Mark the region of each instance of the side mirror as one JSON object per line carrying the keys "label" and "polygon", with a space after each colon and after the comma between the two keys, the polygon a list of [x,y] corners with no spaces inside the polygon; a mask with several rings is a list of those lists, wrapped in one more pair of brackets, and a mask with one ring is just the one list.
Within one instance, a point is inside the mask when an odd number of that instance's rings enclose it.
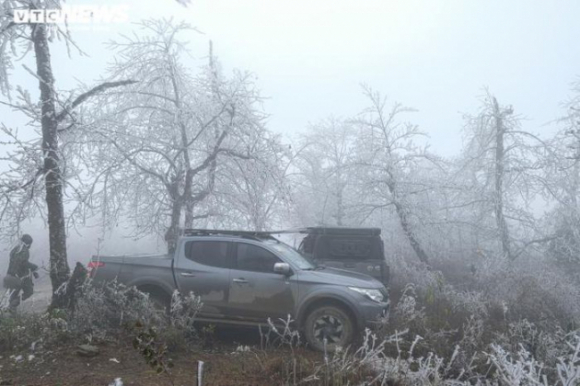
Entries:
{"label": "side mirror", "polygon": [[282,263],[278,262],[280,263],[275,263],[273,269],[274,273],[282,274],[283,275],[287,276],[292,272],[288,263]]}

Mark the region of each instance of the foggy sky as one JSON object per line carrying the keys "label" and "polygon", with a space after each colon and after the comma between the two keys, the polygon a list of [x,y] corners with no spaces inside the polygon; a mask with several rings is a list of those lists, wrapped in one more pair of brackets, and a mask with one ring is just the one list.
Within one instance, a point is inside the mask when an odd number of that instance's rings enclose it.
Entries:
{"label": "foggy sky", "polygon": [[[430,135],[433,150],[443,155],[456,154],[461,144],[462,113],[475,112],[485,86],[503,103],[510,104],[526,119],[524,127],[535,133],[553,131],[547,124],[562,113],[561,104],[570,94],[570,85],[579,76],[580,48],[576,38],[580,35],[580,2],[520,0],[501,1],[465,0],[317,0],[193,0],[187,8],[171,0],[142,3],[136,0],[114,2],[81,0],[66,4],[126,4],[130,9],[129,19],[135,22],[147,17],[171,17],[189,22],[203,33],[189,33],[192,69],[202,64],[207,54],[207,41],[213,39],[216,54],[227,71],[236,68],[255,72],[263,96],[269,98],[263,107],[271,115],[268,128],[285,134],[303,131],[308,124],[328,116],[352,116],[366,106],[359,84],[366,83],[394,100],[420,111],[408,117]],[[74,53],[69,60],[63,45],[53,44],[53,56],[57,85],[60,89],[72,89],[81,81],[91,85],[103,74],[111,55],[103,46],[104,42],[135,29],[131,24],[112,24],[93,28],[72,26],[73,37],[89,57],[82,57]],[[36,92],[37,86],[30,75],[17,68],[13,78],[13,85],[21,84]],[[24,122],[11,117],[7,123]],[[0,115],[6,117],[6,109],[1,106]]]}
{"label": "foggy sky", "polygon": [[[173,0],[142,2],[135,0],[114,2],[70,0],[67,4],[128,4],[131,21],[161,16],[188,21],[202,33],[189,33],[192,69],[204,63],[209,39],[213,40],[214,50],[227,72],[237,68],[256,73],[258,86],[266,100],[264,110],[271,115],[267,126],[272,130],[289,135],[303,131],[308,124],[332,115],[346,117],[356,114],[366,105],[359,85],[364,82],[396,101],[419,110],[408,117],[430,135],[431,149],[444,156],[456,155],[461,144],[462,113],[476,113],[485,86],[504,104],[511,104],[525,119],[524,128],[534,133],[554,132],[554,124],[547,124],[563,113],[561,105],[570,94],[570,84],[578,79],[580,58],[580,22],[580,1],[496,0],[317,0],[193,0],[186,9]],[[81,82],[94,86],[105,72],[106,64],[113,57],[102,44],[122,33],[131,33],[134,25],[122,25],[70,27],[74,38],[88,56],[81,56],[73,51],[70,59],[63,45],[56,42],[51,47],[57,88],[61,90],[73,89]],[[38,83],[17,64],[10,83],[29,89],[36,99],[38,94]],[[0,105],[0,121],[9,126],[23,126],[26,120]],[[30,54],[24,63],[34,68]],[[74,245],[70,260],[75,262]]]}

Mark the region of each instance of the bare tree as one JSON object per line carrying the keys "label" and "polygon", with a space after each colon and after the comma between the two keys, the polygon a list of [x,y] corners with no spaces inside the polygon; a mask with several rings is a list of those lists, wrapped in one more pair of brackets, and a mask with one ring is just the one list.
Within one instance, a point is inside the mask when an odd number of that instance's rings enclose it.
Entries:
{"label": "bare tree", "polygon": [[264,129],[248,145],[244,153],[252,154],[251,159],[241,159],[233,156],[224,161],[218,177],[219,182],[216,191],[221,206],[229,209],[222,214],[226,223],[232,226],[262,231],[276,226],[283,225],[283,215],[287,210],[291,202],[289,178],[294,160],[299,152],[293,153],[292,149],[282,144],[279,137],[270,135]]}
{"label": "bare tree", "polygon": [[[19,183],[14,181],[3,182],[2,193],[4,208],[2,216],[10,215],[7,210],[14,210],[13,201],[10,197],[16,190],[28,190],[27,199],[31,201],[39,181],[44,179],[44,190],[49,233],[50,255],[50,276],[53,289],[53,306],[58,306],[57,289],[68,280],[70,272],[67,257],[65,215],[63,199],[64,180],[62,170],[62,155],[59,149],[59,130],[64,127],[70,127],[72,112],[81,104],[94,95],[109,88],[126,84],[127,82],[106,83],[93,88],[73,99],[62,102],[56,90],[50,54],[49,42],[56,38],[63,39],[68,47],[75,46],[67,31],[62,30],[54,24],[38,23],[14,23],[14,13],[18,10],[54,9],[60,7],[60,1],[46,1],[16,0],[0,4],[0,58],[1,91],[10,98],[9,70],[13,68],[13,58],[22,58],[18,53],[20,48],[25,55],[33,50],[35,57],[36,73],[24,66],[28,72],[38,80],[40,92],[39,103],[40,109],[32,103],[29,94],[19,89],[20,103],[2,102],[4,104],[24,113],[35,122],[40,123],[42,141],[40,145],[42,164],[38,162],[38,150],[30,151],[30,146],[25,146],[21,155],[34,154],[32,164],[36,165],[37,169],[22,176],[26,178]],[[13,144],[22,145],[22,142],[13,135]],[[15,133],[12,129],[4,127],[6,133]],[[27,207],[27,202],[21,202],[16,206]],[[23,216],[16,216],[17,221],[22,220]],[[27,161],[21,157],[19,163]]]}
{"label": "bare tree", "polygon": [[296,165],[302,177],[297,182],[300,190],[295,199],[301,210],[304,223],[312,223],[341,226],[346,225],[353,225],[356,221],[353,209],[354,199],[354,190],[353,185],[356,175],[354,169],[355,153],[354,148],[357,130],[354,125],[342,119],[331,117],[309,127],[308,132],[299,140],[303,150],[298,158]]}
{"label": "bare tree", "polygon": [[415,224],[412,197],[418,193],[429,189],[417,180],[415,172],[422,162],[434,163],[437,159],[428,153],[425,146],[421,146],[418,140],[422,135],[417,126],[407,122],[399,121],[401,115],[412,110],[397,103],[387,110],[386,99],[372,89],[364,87],[365,94],[371,105],[354,122],[362,129],[360,133],[357,152],[359,171],[363,179],[364,189],[363,204],[366,208],[369,215],[377,211],[393,208],[404,235],[414,252],[421,262],[428,263],[429,257],[418,237]]}
{"label": "bare tree", "polygon": [[463,210],[474,209],[479,215],[479,225],[486,224],[489,218],[488,213],[493,215],[494,226],[492,226],[494,238],[499,241],[501,253],[505,258],[512,260],[516,258],[530,245],[549,241],[543,235],[530,208],[530,203],[536,198],[539,191],[539,176],[544,166],[542,161],[546,146],[545,142],[537,136],[520,128],[520,119],[515,115],[512,106],[500,106],[495,97],[487,93],[483,103],[482,109],[477,116],[467,116],[466,135],[466,146],[458,178],[459,183],[464,188],[457,191],[465,193],[460,197],[455,197],[458,203],[455,207]]}
{"label": "bare tree", "polygon": [[579,259],[580,247],[580,203],[578,198],[580,194],[580,84],[576,84],[574,90],[576,94],[567,104],[567,115],[559,121],[564,126],[550,141],[550,151],[546,159],[545,172],[541,180],[545,199],[549,202],[555,202],[549,215],[550,227],[554,233],[549,249],[553,256],[562,261],[578,263]]}
{"label": "bare tree", "polygon": [[232,79],[224,78],[212,53],[208,64],[195,76],[183,63],[188,52],[178,35],[194,29],[184,23],[176,24],[166,20],[150,20],[140,23],[141,35],[110,43],[118,54],[110,75],[111,79],[134,77],[141,82],[117,93],[109,93],[98,101],[91,115],[92,129],[86,142],[99,148],[98,152],[90,151],[94,173],[101,176],[93,189],[99,192],[100,200],[96,206],[104,210],[104,216],[116,219],[122,212],[132,220],[141,236],[151,232],[165,235],[169,250],[173,250],[181,225],[191,226],[195,220],[212,216],[212,212],[200,212],[201,204],[213,193],[220,157],[250,158],[243,145],[253,137],[263,118],[255,105],[260,99],[249,74],[236,73]]}

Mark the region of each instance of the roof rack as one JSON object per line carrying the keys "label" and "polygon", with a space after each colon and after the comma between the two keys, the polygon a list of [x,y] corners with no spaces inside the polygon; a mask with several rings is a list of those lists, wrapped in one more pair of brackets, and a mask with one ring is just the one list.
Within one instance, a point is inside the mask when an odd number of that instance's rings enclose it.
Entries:
{"label": "roof rack", "polygon": [[381,228],[361,228],[333,227],[317,226],[315,227],[298,228],[283,230],[261,231],[225,230],[213,229],[183,229],[181,233],[185,236],[203,236],[222,235],[237,236],[258,239],[273,239],[273,234],[288,234],[292,233],[309,234],[343,235],[358,236],[377,236],[381,234]]}
{"label": "roof rack", "polygon": [[270,232],[254,231],[228,230],[206,229],[184,229],[181,233],[185,236],[217,236],[221,235],[238,236],[247,238],[262,239],[269,239],[273,238]]}
{"label": "roof rack", "polygon": [[311,227],[291,229],[287,230],[272,231],[266,232],[272,234],[298,233],[305,234],[320,234],[335,235],[368,236],[378,236],[382,233],[380,228],[359,228],[339,227],[335,227],[317,226],[315,227]]}

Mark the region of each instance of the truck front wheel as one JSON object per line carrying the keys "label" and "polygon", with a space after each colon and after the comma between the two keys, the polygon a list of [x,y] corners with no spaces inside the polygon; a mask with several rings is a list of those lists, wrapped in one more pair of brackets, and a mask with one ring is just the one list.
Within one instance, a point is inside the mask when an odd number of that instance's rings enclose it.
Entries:
{"label": "truck front wheel", "polygon": [[323,351],[334,352],[338,346],[345,348],[353,341],[354,335],[354,322],[348,313],[341,308],[331,305],[326,305],[315,309],[308,315],[305,321],[304,328],[306,339],[311,347],[319,351]]}

